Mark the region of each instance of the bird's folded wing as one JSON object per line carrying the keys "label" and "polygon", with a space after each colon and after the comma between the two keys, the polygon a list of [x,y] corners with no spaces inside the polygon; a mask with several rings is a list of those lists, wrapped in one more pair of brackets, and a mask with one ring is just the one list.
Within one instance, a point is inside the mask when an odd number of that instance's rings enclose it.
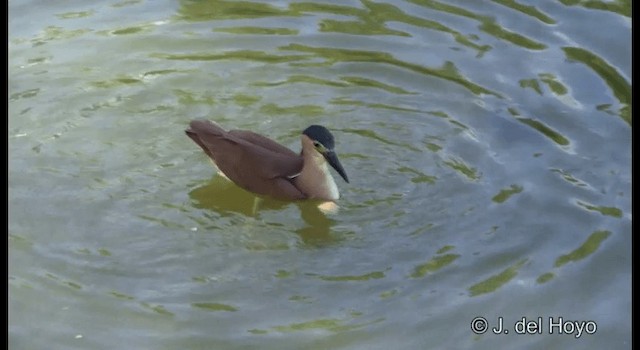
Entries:
{"label": "bird's folded wing", "polygon": [[188,133],[190,137],[196,141],[214,161],[219,168],[231,179],[237,182],[233,177],[257,177],[271,179],[280,177],[287,178],[300,172],[303,164],[302,157],[285,147],[280,145],[275,142],[257,134],[249,132],[225,132],[212,124],[200,124],[196,126],[192,125]]}
{"label": "bird's folded wing", "polygon": [[297,157],[299,155],[294,152],[288,148],[278,143],[277,142],[259,134],[250,131],[244,130],[232,130],[227,133],[234,137],[247,141],[263,148],[265,148],[277,153],[289,156],[293,156]]}

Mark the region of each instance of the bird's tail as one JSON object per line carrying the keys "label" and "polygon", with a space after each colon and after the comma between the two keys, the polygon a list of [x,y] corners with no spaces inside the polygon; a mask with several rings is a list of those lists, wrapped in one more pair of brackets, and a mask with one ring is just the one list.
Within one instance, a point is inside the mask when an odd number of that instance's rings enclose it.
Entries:
{"label": "bird's tail", "polygon": [[214,122],[207,120],[192,120],[190,123],[190,128],[184,131],[190,136],[206,134],[214,136],[221,136],[228,132],[224,130],[221,126]]}
{"label": "bird's tail", "polygon": [[188,129],[185,130],[185,132],[194,142],[200,146],[207,155],[213,159],[213,154],[203,142],[201,138],[205,136],[208,137],[223,137],[227,132],[222,127],[215,123],[208,120],[192,120]]}

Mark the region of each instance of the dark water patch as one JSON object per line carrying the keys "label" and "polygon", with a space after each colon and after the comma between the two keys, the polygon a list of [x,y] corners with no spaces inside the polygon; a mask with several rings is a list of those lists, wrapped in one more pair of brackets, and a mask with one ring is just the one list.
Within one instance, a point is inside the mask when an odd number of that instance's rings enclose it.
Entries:
{"label": "dark water patch", "polygon": [[368,273],[360,275],[352,275],[332,276],[322,275],[318,276],[319,279],[327,281],[345,282],[346,281],[366,281],[374,279],[380,279],[385,277],[385,273],[381,271],[376,271],[374,272]]}
{"label": "dark water patch", "polygon": [[541,43],[517,33],[507,30],[499,25],[493,20],[484,19],[480,26],[480,30],[484,31],[498,38],[527,49],[534,50],[543,50],[547,48],[547,45]]}
{"label": "dark water patch", "polygon": [[152,27],[148,26],[131,26],[133,27],[128,27],[112,30],[108,32],[109,34],[114,35],[127,35],[140,33],[146,31],[147,31]]}
{"label": "dark water patch", "polygon": [[565,170],[561,169],[551,169],[551,171],[558,174],[566,181],[575,186],[587,188],[591,188],[591,186],[585,182],[575,177],[569,172]]}
{"label": "dark water patch", "polygon": [[191,305],[196,308],[202,309],[208,311],[221,311],[234,312],[239,310],[237,308],[227,304],[218,303],[206,302],[201,302],[197,303],[192,303]]}
{"label": "dark water patch", "polygon": [[140,304],[144,309],[149,310],[159,315],[173,317],[175,314],[169,311],[162,305],[156,305],[145,302],[141,302]]}
{"label": "dark water patch", "polygon": [[251,85],[262,87],[268,87],[299,83],[305,83],[312,84],[321,85],[329,87],[347,87],[350,85],[348,83],[326,79],[305,75],[293,75],[286,78],[286,80],[271,82],[256,82]]}
{"label": "dark water patch", "polygon": [[135,78],[123,76],[115,79],[99,81],[91,82],[90,84],[95,87],[100,88],[116,88],[122,86],[132,85],[137,84],[142,84],[143,82],[142,80]]}
{"label": "dark water patch", "polygon": [[386,84],[373,79],[366,78],[353,76],[348,76],[344,77],[341,77],[341,79],[352,85],[363,87],[368,87],[383,90],[391,93],[398,94],[417,94],[413,92],[406,91],[406,90],[396,86]]}
{"label": "dark water patch", "polygon": [[534,119],[521,117],[516,117],[517,120],[522,123],[529,126],[538,131],[551,140],[555,143],[562,146],[566,146],[570,144],[569,140],[558,132],[542,122]]}
{"label": "dark water patch", "polygon": [[119,299],[124,300],[134,300],[135,298],[129,295],[115,291],[110,291],[109,294]]}
{"label": "dark water patch", "polygon": [[567,6],[581,6],[589,9],[593,9],[613,12],[627,17],[631,18],[632,10],[632,0],[614,0],[610,1],[592,0],[558,0],[563,4]]}
{"label": "dark water patch", "polygon": [[473,38],[465,35],[437,21],[418,17],[407,14],[394,5],[370,1],[362,0],[363,8],[357,8],[340,5],[329,5],[313,3],[296,3],[289,5],[292,10],[304,12],[328,13],[354,17],[358,19],[344,21],[329,19],[325,19],[320,22],[320,30],[324,32],[333,32],[356,35],[391,35],[407,37],[411,36],[409,33],[388,28],[386,23],[398,22],[426,29],[438,31],[453,35],[454,41],[478,51],[479,56],[491,48],[487,45],[480,45],[475,43]]}
{"label": "dark water patch", "polygon": [[582,48],[576,47],[562,47],[565,54],[568,59],[580,62],[592,69],[609,87],[612,91],[614,95],[623,106],[620,109],[619,116],[631,126],[631,85],[618,71],[618,70],[596,54]]}
{"label": "dark water patch", "polygon": [[538,9],[532,5],[525,5],[517,2],[513,0],[491,0],[494,2],[510,8],[520,12],[524,14],[535,18],[546,24],[556,24],[556,21],[548,15]]}
{"label": "dark water patch", "polygon": [[[41,33],[35,37],[29,40],[34,47],[44,45],[50,42],[55,41],[66,40],[78,37],[90,32],[90,29],[78,29],[68,30],[62,27],[54,26],[45,27]],[[21,42],[22,40],[17,41]]]}
{"label": "dark water patch", "polygon": [[177,18],[181,20],[197,22],[202,21],[227,20],[240,19],[253,19],[271,17],[299,16],[297,12],[279,8],[266,3],[249,1],[231,1],[221,0],[203,1],[181,0],[178,11]]}
{"label": "dark water patch", "polygon": [[527,261],[527,259],[523,259],[499,273],[469,287],[470,296],[476,296],[484,294],[493,292],[509,282],[516,276],[519,270]]}
{"label": "dark water patch", "polygon": [[278,48],[281,50],[311,53],[326,60],[325,65],[332,65],[339,62],[367,62],[383,64],[387,64],[428,76],[432,76],[453,82],[464,87],[476,95],[485,94],[493,95],[497,97],[501,97],[501,95],[488,89],[474,83],[465,78],[458,70],[453,62],[447,62],[440,68],[431,68],[420,65],[402,61],[385,52],[344,49],[321,47],[314,47],[298,44],[292,44]]}
{"label": "dark water patch", "polygon": [[244,107],[252,105],[256,103],[262,99],[262,97],[260,96],[245,94],[240,93],[235,95],[234,95],[232,99],[237,104]]}
{"label": "dark water patch", "polygon": [[418,184],[419,183],[426,183],[433,184],[436,182],[437,178],[436,176],[428,175],[421,172],[415,169],[408,167],[401,167],[396,170],[401,173],[407,173],[415,175],[410,180],[414,183]]}
{"label": "dark water patch", "polygon": [[519,81],[520,87],[525,88],[530,88],[540,95],[544,94],[543,93],[542,89],[537,79],[523,79]]}
{"label": "dark water patch", "polygon": [[274,103],[270,103],[260,107],[260,112],[269,115],[280,115],[289,114],[311,116],[316,115],[320,115],[325,114],[324,107],[317,105],[303,105],[291,106],[283,107],[285,106],[280,106]]}
{"label": "dark water patch", "polygon": [[174,94],[178,97],[178,101],[180,104],[191,105],[195,104],[216,105],[216,99],[209,95],[204,92],[200,92],[190,91],[178,89],[173,90]]}
{"label": "dark water patch", "polygon": [[515,185],[511,185],[509,188],[503,189],[497,194],[491,200],[497,203],[502,203],[509,199],[512,196],[519,193],[523,190],[522,186]]}
{"label": "dark water patch", "polygon": [[522,47],[533,50],[542,50],[548,47],[547,46],[534,40],[517,33],[508,30],[497,24],[494,18],[484,15],[477,14],[473,12],[460,7],[432,0],[409,0],[411,2],[424,7],[443,12],[476,20],[480,23],[479,29],[497,38]]}
{"label": "dark water patch", "polygon": [[449,160],[443,161],[443,163],[467,178],[470,180],[475,181],[479,180],[481,176],[476,168],[472,167],[467,164],[461,159],[453,157],[450,157]]}
{"label": "dark water patch", "polygon": [[249,26],[242,27],[225,27],[212,29],[216,32],[220,32],[233,34],[248,35],[296,35],[300,32],[297,29],[281,28],[253,27]]}
{"label": "dark water patch", "polygon": [[619,208],[613,207],[598,206],[587,203],[580,201],[575,202],[580,206],[590,211],[594,211],[598,212],[603,215],[618,218],[622,218],[623,216],[623,212]]}
{"label": "dark water patch", "polygon": [[543,284],[548,282],[554,278],[555,276],[555,274],[551,272],[546,272],[548,273],[541,274],[536,280],[537,283],[539,284]]}
{"label": "dark water patch", "polygon": [[142,0],[126,0],[118,2],[110,5],[115,8],[119,8],[133,5],[142,3],[144,1]]}
{"label": "dark water patch", "polygon": [[420,278],[430,273],[433,273],[451,264],[461,256],[458,254],[446,254],[442,255],[437,255],[424,264],[417,265],[414,269],[413,273],[411,273],[411,278]]}
{"label": "dark water patch", "polygon": [[238,50],[219,53],[201,53],[179,54],[173,54],[153,53],[149,55],[150,57],[169,60],[196,61],[206,61],[229,60],[252,61],[267,63],[281,63],[294,62],[306,60],[311,57],[308,55],[279,55],[269,54],[262,51],[246,50]]}
{"label": "dark water patch", "polygon": [[361,136],[389,145],[398,146],[404,148],[409,149],[416,152],[420,152],[420,150],[409,144],[397,142],[388,139],[384,137],[372,130],[364,129],[358,129],[348,128],[346,129],[341,129],[342,132],[355,134]]}
{"label": "dark water patch", "polygon": [[568,93],[568,89],[565,85],[561,83],[555,75],[551,73],[540,73],[538,74],[540,81],[546,84],[553,93],[560,96],[564,95]]}
{"label": "dark water patch", "polygon": [[60,14],[56,14],[56,18],[57,17],[61,19],[74,19],[79,18],[88,17],[94,14],[94,12],[92,11],[80,11],[78,12],[68,12]]}
{"label": "dark water patch", "polygon": [[378,103],[371,103],[342,97],[340,98],[335,98],[330,101],[331,104],[340,105],[349,105],[358,106],[376,109],[383,109],[401,112],[422,113],[426,113],[426,112],[416,109],[397,106],[388,104]]}
{"label": "dark water patch", "polygon": [[[348,318],[343,319],[337,318],[325,318],[302,322],[275,326],[270,329],[282,333],[301,332],[316,331],[343,332],[355,330],[377,323],[382,322],[385,318],[380,318],[367,322],[353,322],[361,315],[357,314],[353,314]],[[257,334],[265,334],[269,331],[256,329],[249,332]]]}
{"label": "dark water patch", "polygon": [[14,101],[27,98],[31,98],[37,96],[38,94],[41,90],[40,88],[36,88],[32,89],[29,89],[11,94],[9,97],[9,101]]}
{"label": "dark water patch", "polygon": [[599,248],[603,241],[611,235],[611,231],[601,230],[592,233],[581,246],[567,254],[559,256],[556,260],[554,264],[555,267],[560,267],[570,262],[575,262],[586,258],[594,253]]}

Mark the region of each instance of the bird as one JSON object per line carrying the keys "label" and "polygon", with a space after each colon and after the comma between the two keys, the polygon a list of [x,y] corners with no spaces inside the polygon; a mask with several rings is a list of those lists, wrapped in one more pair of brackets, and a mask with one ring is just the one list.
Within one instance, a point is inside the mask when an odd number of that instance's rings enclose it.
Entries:
{"label": "bird", "polygon": [[334,149],[335,145],[334,137],[328,129],[320,125],[312,125],[303,130],[301,137],[302,148],[299,154],[269,138],[249,130],[226,130],[216,123],[209,120],[197,119],[191,121],[185,132],[211,159],[222,174],[240,187],[255,194],[271,197],[275,199],[292,201],[296,200],[315,199],[334,202],[340,198],[338,187],[327,165],[331,166],[348,184],[349,179]]}

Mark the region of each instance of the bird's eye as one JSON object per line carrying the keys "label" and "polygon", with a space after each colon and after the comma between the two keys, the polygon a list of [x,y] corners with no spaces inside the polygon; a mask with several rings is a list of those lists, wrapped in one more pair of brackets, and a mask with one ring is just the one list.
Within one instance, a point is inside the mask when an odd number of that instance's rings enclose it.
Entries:
{"label": "bird's eye", "polygon": [[313,143],[314,147],[319,148],[320,148],[321,145],[320,142],[316,141],[313,141]]}

